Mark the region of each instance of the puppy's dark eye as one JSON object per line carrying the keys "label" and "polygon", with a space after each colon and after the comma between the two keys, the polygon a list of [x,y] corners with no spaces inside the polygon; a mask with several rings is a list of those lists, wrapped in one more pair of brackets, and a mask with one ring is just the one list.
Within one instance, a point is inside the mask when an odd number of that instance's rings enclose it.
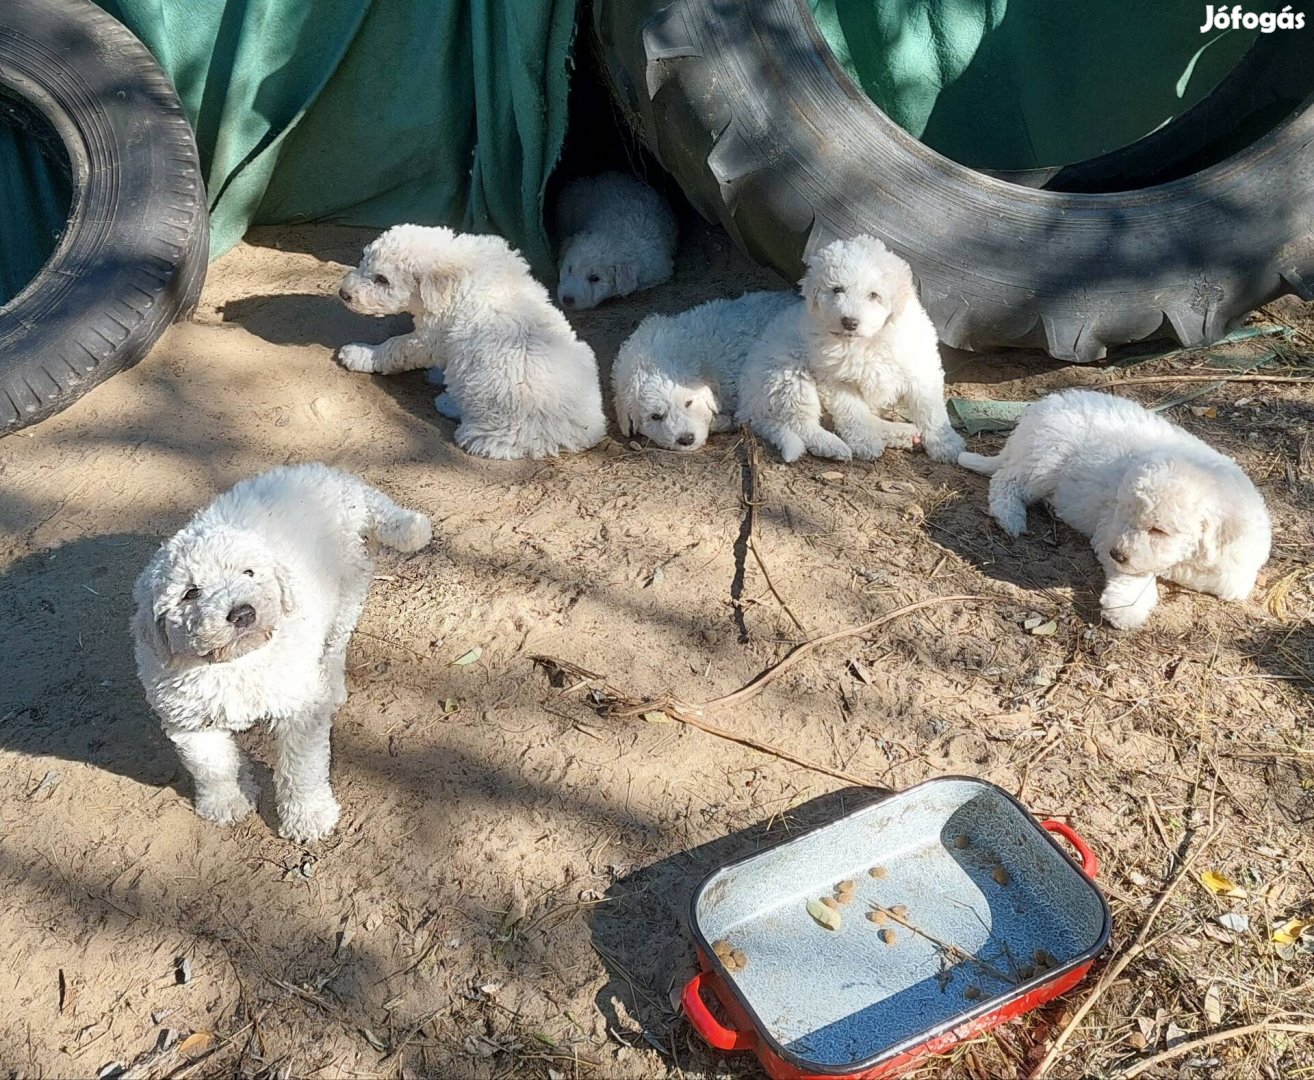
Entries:
{"label": "puppy's dark eye", "polygon": [[245,576],[249,577],[254,578],[255,575],[253,569],[245,569],[243,572]]}
{"label": "puppy's dark eye", "polygon": [[845,287],[841,285],[836,285],[831,290],[833,294],[838,295],[843,295],[846,291]]}
{"label": "puppy's dark eye", "polygon": [[600,282],[600,277],[597,273],[588,275],[587,280],[590,284],[595,284]]}
{"label": "puppy's dark eye", "polygon": [[658,412],[651,414],[650,419],[655,422],[663,422],[666,418],[666,414]]}
{"label": "puppy's dark eye", "polygon": [[201,591],[199,587],[192,585],[183,593],[182,600],[186,602],[192,601],[196,599],[200,596]]}
{"label": "puppy's dark eye", "polygon": [[387,277],[381,274],[374,274],[372,278],[374,284],[383,287],[388,287],[389,283]]}
{"label": "puppy's dark eye", "polygon": [[685,407],[687,408],[692,407],[693,402],[692,399],[685,401]]}
{"label": "puppy's dark eye", "polygon": [[879,301],[879,296],[877,292],[874,291],[869,293],[869,299],[872,301]]}

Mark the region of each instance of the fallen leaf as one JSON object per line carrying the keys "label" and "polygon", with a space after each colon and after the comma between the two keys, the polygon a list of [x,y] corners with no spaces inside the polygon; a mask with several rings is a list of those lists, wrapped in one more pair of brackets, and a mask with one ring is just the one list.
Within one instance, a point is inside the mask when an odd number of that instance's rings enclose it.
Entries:
{"label": "fallen leaf", "polygon": [[442,711],[443,716],[451,715],[457,712],[459,708],[459,703],[456,699],[448,698],[444,700]]}
{"label": "fallen leaf", "polygon": [[1157,1021],[1155,1018],[1143,1017],[1137,1017],[1136,1022],[1139,1030],[1144,1039],[1148,1042],[1154,1035],[1157,1025]]}
{"label": "fallen leaf", "polygon": [[1234,936],[1221,928],[1211,923],[1205,923],[1202,927],[1202,931],[1206,936],[1212,940],[1227,944],[1233,944],[1235,940]]}
{"label": "fallen leaf", "polygon": [[213,1034],[205,1031],[192,1033],[178,1045],[178,1053],[186,1055],[197,1055],[208,1049],[214,1040]]}
{"label": "fallen leaf", "polygon": [[1209,986],[1205,993],[1203,1005],[1205,1017],[1211,1025],[1217,1025],[1221,1022],[1222,1014],[1221,994],[1218,986],[1214,984]]}
{"label": "fallen leaf", "polygon": [[1149,880],[1144,874],[1134,870],[1128,873],[1128,879],[1135,885],[1143,887],[1149,884]]}
{"label": "fallen leaf", "polygon": [[382,916],[376,911],[371,911],[366,916],[363,923],[364,929],[368,932],[372,932],[378,928],[382,922]]}
{"label": "fallen leaf", "polygon": [[1032,631],[1045,621],[1044,617],[1035,613],[1033,613],[1024,620],[1023,626],[1028,632]]}
{"label": "fallen leaf", "polygon": [[1030,629],[1030,633],[1034,636],[1051,636],[1055,634],[1057,629],[1057,622],[1053,620],[1048,620]]}
{"label": "fallen leaf", "polygon": [[1217,922],[1226,929],[1238,933],[1244,933],[1249,929],[1250,921],[1247,915],[1231,912],[1227,912],[1217,917]]}
{"label": "fallen leaf", "polygon": [[866,685],[872,685],[872,677],[869,671],[857,660],[855,659],[850,661],[850,666],[854,676]]}
{"label": "fallen leaf", "polygon": [[1200,882],[1213,894],[1240,899],[1245,899],[1248,895],[1245,889],[1241,887],[1223,875],[1213,871],[1205,870],[1200,875]]}
{"label": "fallen leaf", "polygon": [[665,713],[657,710],[653,710],[642,713],[642,718],[648,722],[657,723],[666,723],[670,721]]}
{"label": "fallen leaf", "polygon": [[1314,920],[1305,920],[1293,918],[1274,929],[1271,938],[1275,944],[1293,946],[1306,936],[1314,936]]}
{"label": "fallen leaf", "polygon": [[191,967],[189,958],[185,957],[180,957],[175,960],[175,979],[176,983],[181,985],[189,982],[191,978]]}
{"label": "fallen leaf", "polygon": [[807,912],[818,924],[831,931],[838,931],[841,926],[841,918],[838,912],[829,908],[816,899],[809,899],[806,905]]}
{"label": "fallen leaf", "polygon": [[1197,406],[1188,406],[1189,410],[1196,418],[1207,418],[1212,419],[1217,417],[1218,413],[1216,407],[1212,406],[1205,407]]}
{"label": "fallen leaf", "polygon": [[362,1034],[372,1047],[381,1052],[386,1052],[388,1048],[387,1044],[368,1028],[360,1029]]}
{"label": "fallen leaf", "polygon": [[1171,1049],[1187,1039],[1190,1033],[1184,1030],[1173,1021],[1170,1021],[1165,1032],[1165,1045],[1167,1049]]}
{"label": "fallen leaf", "polygon": [[837,471],[827,471],[819,474],[819,478],[824,481],[831,482],[841,481],[845,475],[841,472]]}
{"label": "fallen leaf", "polygon": [[468,651],[453,662],[454,666],[466,666],[471,664],[478,660],[483,655],[483,651],[481,647],[476,646]]}

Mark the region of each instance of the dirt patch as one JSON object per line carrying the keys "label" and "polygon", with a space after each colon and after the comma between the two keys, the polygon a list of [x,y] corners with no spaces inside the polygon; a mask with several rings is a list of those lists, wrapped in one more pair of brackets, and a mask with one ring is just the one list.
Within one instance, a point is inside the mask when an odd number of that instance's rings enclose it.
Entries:
{"label": "dirt patch", "polygon": [[[1302,384],[1229,382],[1169,414],[1240,460],[1261,485],[1276,521],[1276,552],[1254,601],[1235,605],[1171,589],[1146,632],[1124,636],[1098,623],[1099,570],[1084,541],[1037,510],[1029,535],[1014,543],[989,525],[982,478],[894,450],[876,465],[759,460],[751,549],[743,525],[748,446],[732,435],[687,458],[610,440],[589,454],[547,463],[488,463],[461,455],[419,374],[378,379],[342,372],[330,352],[348,340],[380,340],[391,328],[347,313],[332,292],[369,233],[346,228],[265,229],[213,267],[196,322],[173,328],[147,360],[49,422],[0,444],[0,953],[5,959],[0,1067],[29,1076],[93,1075],[109,1062],[137,1063],[138,1075],[357,1076],[690,1076],[752,1073],[752,1059],[712,1053],[678,1015],[674,997],[694,968],[684,916],[693,888],[714,866],[871,797],[832,773],[895,789],[947,772],[982,776],[1017,794],[1039,815],[1069,820],[1100,854],[1121,949],[1174,874],[1218,826],[1198,862],[1246,887],[1247,900],[1216,898],[1191,875],[1163,908],[1150,943],[1068,1041],[1062,1075],[1106,1072],[1183,1031],[1190,1037],[1309,1007],[1311,957],[1281,958],[1268,940],[1275,924],[1314,911],[1314,759],[1310,739],[1314,392]],[[225,832],[195,818],[187,784],[136,686],[127,631],[131,582],[159,540],[236,479],[283,462],[319,459],[354,471],[435,517],[436,544],[413,557],[385,556],[349,658],[351,696],[335,723],[333,779],[345,812],[338,834],[313,850],[285,843],[272,831],[267,770],[261,815]],[[703,701],[742,686],[801,639],[871,620],[905,603],[949,595],[981,597],[923,607],[874,633],[821,648],[716,723],[830,770],[822,773],[662,718],[599,716],[590,684],[552,679],[528,658],[543,653],[593,670],[634,696]],[[777,284],[708,228],[686,238],[675,282],[641,298],[577,317],[605,365],[642,315]],[[948,355],[952,394],[1018,398],[1121,376],[1210,371],[1189,353],[1113,374],[1034,358]],[[1081,991],[928,1067],[927,1075],[1016,1076],[1037,1062],[1085,992]],[[1280,1033],[1219,1043],[1160,1067],[1162,1077],[1189,1063],[1216,1077],[1289,1076],[1314,1067],[1311,1039]],[[1183,391],[1182,383],[1118,388],[1147,402]],[[151,1056],[165,1029],[211,1036]],[[1273,311],[1310,331],[1312,308],[1287,302]],[[1058,624],[1048,637],[1023,628],[1033,611]],[[1247,914],[1248,931],[1223,930],[1217,915]],[[254,732],[246,747],[267,765],[272,747]],[[478,645],[476,664],[452,663]]]}

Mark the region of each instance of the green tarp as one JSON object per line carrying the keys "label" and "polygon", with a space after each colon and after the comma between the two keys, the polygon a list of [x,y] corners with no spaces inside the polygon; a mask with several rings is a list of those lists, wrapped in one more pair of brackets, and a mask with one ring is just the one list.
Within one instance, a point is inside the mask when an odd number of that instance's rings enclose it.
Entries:
{"label": "green tarp", "polygon": [[[1258,31],[1234,30],[1201,32],[1207,5],[1193,0],[810,0],[818,26],[835,56],[870,98],[906,131],[947,156],[972,167],[1014,170],[1060,165],[1085,160],[1134,141],[1190,107],[1214,88],[1250,45]],[[1278,10],[1282,4],[1262,1],[1245,5],[1248,11]]]}
{"label": "green tarp", "polygon": [[[250,225],[318,220],[381,226],[407,221],[500,233],[542,271],[552,263],[542,220],[543,190],[564,141],[570,56],[575,24],[574,0],[98,0],[143,40],[173,80],[195,129],[211,208],[211,257],[230,249]],[[20,155],[9,130],[0,125],[0,264],[0,302],[28,279],[51,249],[64,215],[48,170],[27,147]]]}

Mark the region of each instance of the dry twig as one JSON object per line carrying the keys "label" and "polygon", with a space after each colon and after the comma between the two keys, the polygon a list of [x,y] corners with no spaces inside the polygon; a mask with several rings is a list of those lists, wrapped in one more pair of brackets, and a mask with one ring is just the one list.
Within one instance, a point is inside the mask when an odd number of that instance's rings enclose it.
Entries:
{"label": "dry twig", "polygon": [[1061,1054],[1066,1043],[1093,1007],[1131,962],[1144,953],[1149,946],[1149,933],[1158,916],[1180,884],[1187,876],[1198,858],[1209,846],[1220,830],[1214,828],[1214,805],[1216,792],[1211,792],[1208,829],[1203,841],[1183,859],[1176,873],[1166,886],[1147,915],[1134,939],[1120,955],[1107,967],[1092,990],[1060,1033],[1042,1061],[1029,1075],[1028,1080],[1039,1080],[1046,1075]]}
{"label": "dry twig", "polygon": [[949,960],[956,961],[970,961],[992,977],[1010,986],[1017,986],[1017,979],[1004,973],[969,950],[942,940],[920,927],[901,917],[893,910],[877,904],[871,904],[872,909],[882,912],[895,922],[917,935],[921,936],[943,951]]}
{"label": "dry twig", "polygon": [[1237,375],[1229,376],[1220,371],[1209,374],[1192,375],[1186,374],[1132,377],[1112,380],[1098,384],[1101,389],[1113,386],[1167,383],[1219,382],[1254,382],[1306,384],[1314,382],[1314,376],[1246,375]]}
{"label": "dry twig", "polygon": [[1160,1064],[1216,1043],[1235,1038],[1269,1032],[1280,1032],[1304,1034],[1314,1034],[1314,1025],[1261,1022],[1227,1029],[1178,1044],[1169,1049],[1137,1062],[1126,1069],[1115,1074],[1120,1080],[1129,1080]]}
{"label": "dry twig", "polygon": [[882,787],[869,780],[795,755],[779,747],[737,734],[709,722],[704,716],[740,705],[758,696],[773,681],[819,647],[836,641],[869,633],[905,615],[938,604],[988,599],[973,595],[956,595],[930,598],[904,605],[866,623],[805,641],[795,646],[779,661],[769,666],[736,691],[702,703],[688,703],[667,694],[659,698],[637,698],[612,684],[603,677],[571,662],[540,654],[530,655],[529,660],[550,670],[591,681],[600,693],[599,712],[605,716],[623,718],[657,711],[678,722],[694,727],[709,734],[859,786]]}

